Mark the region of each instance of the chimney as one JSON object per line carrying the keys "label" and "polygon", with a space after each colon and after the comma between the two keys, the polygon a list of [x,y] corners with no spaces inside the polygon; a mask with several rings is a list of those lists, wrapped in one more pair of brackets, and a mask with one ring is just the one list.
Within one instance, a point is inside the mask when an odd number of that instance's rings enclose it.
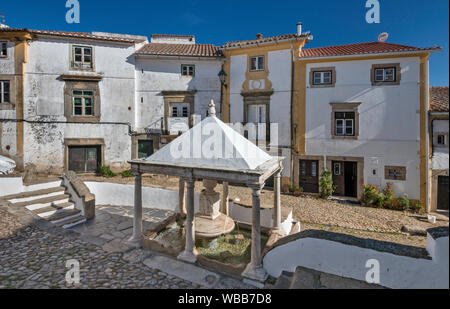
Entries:
{"label": "chimney", "polygon": [[256,35],[256,39],[260,39],[264,36],[260,33],[259,33]]}
{"label": "chimney", "polygon": [[302,35],[302,24],[303,23],[299,22],[297,24],[297,35],[300,36]]}

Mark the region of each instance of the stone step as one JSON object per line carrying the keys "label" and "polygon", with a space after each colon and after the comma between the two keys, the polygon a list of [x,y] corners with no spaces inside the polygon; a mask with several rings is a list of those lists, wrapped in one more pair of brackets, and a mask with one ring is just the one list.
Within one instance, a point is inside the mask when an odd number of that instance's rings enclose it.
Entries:
{"label": "stone step", "polygon": [[63,210],[69,210],[74,208],[74,203],[70,202],[66,202],[64,203],[58,204],[54,204],[50,206],[46,207],[40,208],[33,210],[33,214],[34,213],[42,217],[48,217],[54,214]]}
{"label": "stone step", "polygon": [[73,217],[81,213],[81,211],[77,209],[63,209],[49,216],[45,217],[45,219],[46,219],[53,222],[58,222],[63,219],[67,219],[69,217]]}
{"label": "stone step", "polygon": [[280,276],[277,280],[275,284],[274,289],[289,289],[291,285],[293,276],[293,273],[285,271],[283,271]]}
{"label": "stone step", "polygon": [[67,217],[59,220],[51,221],[54,224],[59,227],[61,227],[66,228],[66,229],[82,223],[86,222],[86,218],[80,214],[78,214],[76,215]]}
{"label": "stone step", "polygon": [[12,203],[13,206],[21,207],[25,207],[30,210],[32,210],[43,207],[50,206],[53,204],[68,202],[69,197],[71,196],[68,194],[59,194],[59,195],[42,198],[31,201],[15,203]]}
{"label": "stone step", "polygon": [[56,196],[61,194],[65,192],[65,187],[61,186],[57,186],[59,187],[56,187],[34,191],[30,191],[24,192],[11,196],[6,197],[6,198],[9,202],[14,203],[26,202],[35,200],[47,197]]}
{"label": "stone step", "polygon": [[31,183],[24,183],[25,187],[24,188],[24,192],[41,190],[56,187],[58,187],[62,185],[62,178],[60,177],[56,177],[58,178],[48,179],[44,181],[37,181],[30,184]]}

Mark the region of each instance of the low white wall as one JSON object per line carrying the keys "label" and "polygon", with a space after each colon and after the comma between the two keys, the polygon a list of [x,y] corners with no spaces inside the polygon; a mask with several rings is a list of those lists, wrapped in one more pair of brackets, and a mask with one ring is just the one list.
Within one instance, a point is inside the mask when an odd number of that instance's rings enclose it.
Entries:
{"label": "low white wall", "polygon": [[23,184],[22,179],[21,177],[0,177],[0,196],[3,196],[15,194],[23,192],[24,188]]}
{"label": "low white wall", "polygon": [[431,260],[407,257],[344,244],[332,241],[314,238],[301,238],[275,248],[266,254],[263,261],[264,267],[271,276],[279,277],[282,271],[294,272],[297,266],[301,266],[323,272],[349,278],[365,281],[366,275],[369,270],[366,266],[367,260],[376,259],[380,265],[380,285],[391,288],[426,289],[444,288],[449,289],[449,279],[448,236],[437,239],[438,248],[434,252],[440,252],[440,258]]}
{"label": "low white wall", "polygon": [[[128,184],[119,184],[100,182],[85,182],[91,193],[95,194],[97,205],[113,205],[134,206],[134,185]],[[177,191],[142,186],[142,199],[143,207],[167,210],[178,212],[179,206],[178,195]],[[195,210],[198,211],[199,199],[198,193],[195,193],[194,204],[195,202]]]}
{"label": "low white wall", "polygon": [[[251,224],[252,220],[252,208],[239,205],[229,201],[229,209],[230,217],[234,220]],[[261,226],[269,228],[273,227],[273,208],[261,208],[260,217],[260,222]],[[287,218],[281,223],[281,229],[286,233],[284,234],[289,234],[291,230],[293,220],[292,211]]]}

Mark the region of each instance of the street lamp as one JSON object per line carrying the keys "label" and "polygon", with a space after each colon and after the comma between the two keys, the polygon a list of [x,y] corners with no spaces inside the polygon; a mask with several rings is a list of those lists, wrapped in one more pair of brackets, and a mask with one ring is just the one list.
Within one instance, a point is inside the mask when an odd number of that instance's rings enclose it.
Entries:
{"label": "street lamp", "polygon": [[220,114],[222,118],[223,95],[223,87],[227,88],[226,81],[227,74],[226,73],[222,68],[218,75],[219,78],[222,86],[221,88],[221,92],[220,109]]}
{"label": "street lamp", "polygon": [[226,79],[227,75],[225,71],[222,69],[219,73],[218,75],[220,80],[221,84],[226,87]]}

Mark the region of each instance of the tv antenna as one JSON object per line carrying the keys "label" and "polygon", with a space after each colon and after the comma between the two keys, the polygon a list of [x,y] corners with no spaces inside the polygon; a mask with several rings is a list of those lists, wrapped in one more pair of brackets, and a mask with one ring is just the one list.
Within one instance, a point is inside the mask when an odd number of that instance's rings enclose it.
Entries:
{"label": "tv antenna", "polygon": [[386,42],[389,36],[390,35],[386,32],[381,33],[378,37],[378,42]]}

